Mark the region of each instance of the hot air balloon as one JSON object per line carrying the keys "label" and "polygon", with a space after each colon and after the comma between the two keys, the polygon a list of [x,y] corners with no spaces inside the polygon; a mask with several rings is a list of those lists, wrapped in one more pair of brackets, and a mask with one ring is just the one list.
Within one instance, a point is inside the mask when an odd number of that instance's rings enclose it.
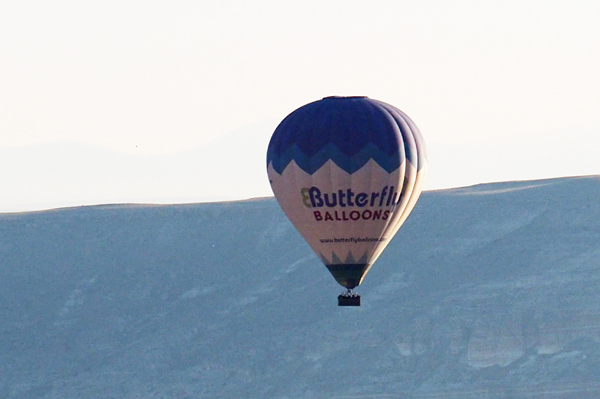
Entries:
{"label": "hot air balloon", "polygon": [[271,138],[267,151],[267,172],[274,195],[285,214],[325,265],[338,283],[347,289],[338,298],[338,306],[360,306],[360,296],[352,290],[357,287],[413,209],[419,197],[427,167],[424,142],[418,128],[408,116],[398,109],[386,103],[366,97],[339,97],[335,96],[310,103],[292,112],[278,125]]}

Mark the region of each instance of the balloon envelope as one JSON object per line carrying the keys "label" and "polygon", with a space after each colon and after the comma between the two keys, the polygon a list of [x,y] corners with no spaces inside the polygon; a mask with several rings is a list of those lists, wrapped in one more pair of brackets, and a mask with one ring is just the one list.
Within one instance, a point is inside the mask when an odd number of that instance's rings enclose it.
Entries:
{"label": "balloon envelope", "polygon": [[406,114],[391,105],[365,97],[328,97],[299,108],[286,117],[275,130],[267,151],[267,171],[275,197],[286,215],[340,284],[350,290],[360,284],[368,271],[406,219],[420,195],[426,168],[425,146],[418,128]]}

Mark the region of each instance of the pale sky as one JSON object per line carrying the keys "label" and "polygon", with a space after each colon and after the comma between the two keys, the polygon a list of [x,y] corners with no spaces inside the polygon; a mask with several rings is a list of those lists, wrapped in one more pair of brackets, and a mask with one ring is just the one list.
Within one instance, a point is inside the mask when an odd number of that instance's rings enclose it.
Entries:
{"label": "pale sky", "polygon": [[[133,156],[144,156],[145,162],[212,144],[212,153],[227,160],[231,132],[246,131],[265,147],[257,156],[263,164],[249,179],[256,179],[255,189],[221,196],[218,182],[206,196],[199,189],[166,194],[152,184],[136,186],[139,195],[121,195],[115,186],[104,182],[107,191],[117,190],[107,196],[82,195],[76,186],[66,184],[57,198],[45,198],[44,191],[33,191],[35,173],[49,166],[31,158],[26,169],[1,163],[0,185],[14,194],[8,202],[0,198],[0,210],[35,208],[28,203],[81,204],[181,197],[191,201],[220,197],[233,199],[270,195],[264,164],[266,145],[271,132],[247,128],[261,124],[271,129],[290,112],[307,103],[330,95],[365,95],[392,104],[407,113],[419,127],[428,145],[429,169],[425,190],[497,181],[600,174],[600,85],[600,2],[595,0],[497,1],[311,1],[126,1],[56,1],[7,1],[0,3],[0,149],[23,148],[58,142],[75,142]],[[235,187],[236,177],[230,174],[222,177],[223,187]],[[50,182],[60,185],[63,177],[57,173]],[[215,167],[201,173],[219,174],[219,167]],[[194,185],[193,175],[182,187]],[[239,168],[248,169],[241,156]],[[222,141],[222,152],[213,145]]]}

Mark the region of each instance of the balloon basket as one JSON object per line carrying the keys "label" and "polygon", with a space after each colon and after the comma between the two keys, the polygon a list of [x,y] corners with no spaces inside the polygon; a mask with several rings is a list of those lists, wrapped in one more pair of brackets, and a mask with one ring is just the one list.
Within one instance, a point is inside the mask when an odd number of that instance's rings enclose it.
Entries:
{"label": "balloon basket", "polygon": [[349,290],[347,293],[340,294],[338,297],[338,306],[359,306],[361,305],[360,300],[360,295],[357,294]]}

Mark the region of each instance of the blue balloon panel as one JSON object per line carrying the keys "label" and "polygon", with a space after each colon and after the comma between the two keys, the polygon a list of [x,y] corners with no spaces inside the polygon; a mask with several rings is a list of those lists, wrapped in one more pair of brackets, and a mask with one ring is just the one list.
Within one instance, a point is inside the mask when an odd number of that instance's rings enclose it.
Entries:
{"label": "blue balloon panel", "polygon": [[[388,104],[365,97],[328,97],[306,105],[293,112],[282,121],[273,134],[267,153],[267,164],[271,163],[275,171],[281,174],[292,160],[307,173],[312,174],[330,160],[351,175],[372,159],[388,172],[398,169],[402,161],[400,154],[406,146],[404,140],[410,129],[400,111]],[[413,154],[406,153],[409,162],[417,158]]]}

